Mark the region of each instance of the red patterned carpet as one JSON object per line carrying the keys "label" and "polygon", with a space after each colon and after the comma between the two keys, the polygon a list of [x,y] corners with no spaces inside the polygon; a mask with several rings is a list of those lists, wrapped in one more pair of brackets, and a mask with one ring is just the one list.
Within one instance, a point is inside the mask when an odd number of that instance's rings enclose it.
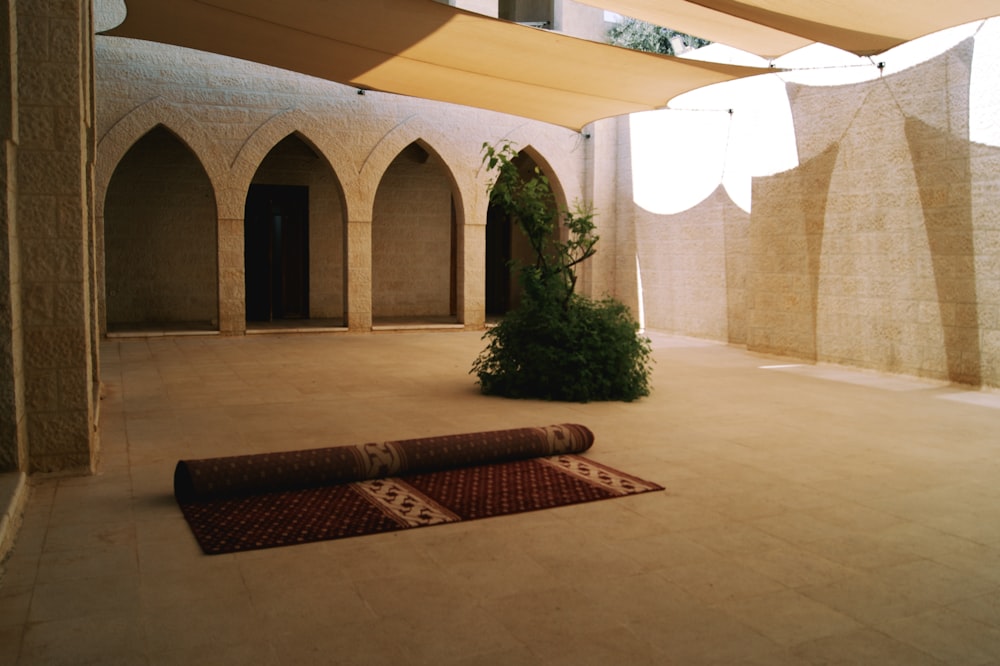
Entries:
{"label": "red patterned carpet", "polygon": [[577,424],[559,424],[305,450],[179,461],[174,472],[175,497],[204,553],[215,554],[281,546],[504,515],[664,489],[654,484],[577,456],[591,447],[595,437],[587,427]]}
{"label": "red patterned carpet", "polygon": [[282,546],[484,518],[662,490],[659,486],[573,454],[527,459],[402,476],[371,479],[321,487],[201,501],[180,501],[180,507],[204,553],[217,554]]}

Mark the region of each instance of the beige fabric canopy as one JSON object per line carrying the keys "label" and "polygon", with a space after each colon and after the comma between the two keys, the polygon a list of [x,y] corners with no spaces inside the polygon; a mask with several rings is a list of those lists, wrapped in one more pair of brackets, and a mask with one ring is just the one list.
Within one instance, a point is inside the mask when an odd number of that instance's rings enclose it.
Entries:
{"label": "beige fabric canopy", "polygon": [[774,70],[708,63],[637,52],[486,17],[427,0],[126,0],[127,16],[123,24],[103,34],[149,40],[207,51],[283,68],[353,86],[490,109],[578,129],[601,118],[664,107],[671,98],[695,88]]}
{"label": "beige fabric canopy", "polygon": [[713,41],[723,43],[770,59],[814,42],[821,42],[863,56],[878,54],[905,42],[947,28],[1000,15],[1000,0],[961,0],[950,2],[932,0],[579,0],[585,3]]}

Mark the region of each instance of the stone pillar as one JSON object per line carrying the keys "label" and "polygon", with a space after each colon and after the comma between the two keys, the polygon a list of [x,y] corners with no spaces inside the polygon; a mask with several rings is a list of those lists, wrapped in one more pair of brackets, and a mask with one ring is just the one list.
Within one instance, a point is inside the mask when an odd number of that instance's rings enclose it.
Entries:
{"label": "stone pillar", "polygon": [[16,90],[17,86],[17,30],[14,0],[0,0],[0,11],[3,15],[0,33],[0,152],[0,472],[25,470],[27,458],[27,446],[24,398],[24,384],[20,296],[20,274],[17,229],[17,173],[18,115]]}
{"label": "stone pillar", "polygon": [[223,217],[218,222],[218,273],[219,287],[218,304],[219,330],[221,334],[238,335],[246,331],[245,265],[244,260],[244,222],[243,218]]}
{"label": "stone pillar", "polygon": [[458,313],[459,321],[463,322],[466,328],[478,330],[483,328],[485,323],[485,267],[486,245],[486,208],[480,206],[481,210],[477,208],[468,210],[466,222],[459,228],[457,267],[458,265],[458,288],[460,296]]}
{"label": "stone pillar", "polygon": [[97,350],[92,336],[93,230],[93,170],[95,150],[93,124],[93,28],[90,1],[29,0],[16,3],[17,48],[16,91],[18,125],[16,163],[17,209],[14,216],[20,263],[20,289],[23,338],[23,365],[29,472],[92,472],[97,454],[96,411]]}
{"label": "stone pillar", "polygon": [[370,331],[372,327],[372,220],[349,220],[346,225],[347,247],[347,255],[345,281],[346,289],[346,318],[349,331]]}

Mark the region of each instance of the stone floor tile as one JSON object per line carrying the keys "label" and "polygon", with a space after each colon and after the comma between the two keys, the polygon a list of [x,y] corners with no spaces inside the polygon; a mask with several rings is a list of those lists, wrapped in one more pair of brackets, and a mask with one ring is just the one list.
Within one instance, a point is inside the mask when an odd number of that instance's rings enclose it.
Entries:
{"label": "stone floor tile", "polygon": [[879,534],[866,534],[860,533],[844,535],[803,544],[803,548],[810,550],[833,562],[837,562],[843,566],[863,570],[872,569],[899,564],[923,558],[907,549],[891,545]]}
{"label": "stone floor tile", "polygon": [[288,661],[288,655],[277,655],[271,641],[257,637],[248,637],[247,641],[234,645],[213,646],[209,648],[202,646],[184,648],[156,653],[149,657],[149,666],[187,666],[203,663],[208,659],[213,666],[279,666],[290,663],[302,664],[315,663],[331,664],[336,663],[329,659],[329,655],[324,655],[328,661],[307,662],[302,660]]}
{"label": "stone floor tile", "polygon": [[818,602],[828,606],[866,625],[894,620],[915,615],[926,609],[924,600],[915,598],[910,594],[917,591],[908,585],[901,587],[884,581],[878,570],[841,579],[825,585],[800,588],[801,593]]}
{"label": "stone floor tile", "polygon": [[13,626],[4,626],[0,625],[0,663],[13,665],[17,663],[21,647],[23,631],[23,626],[19,625]]}
{"label": "stone floor tile", "polygon": [[822,585],[849,577],[858,572],[854,569],[832,561],[810,549],[789,544],[783,544],[767,550],[745,554],[740,560],[747,568],[776,580],[791,588],[797,588]]}
{"label": "stone floor tile", "polygon": [[781,652],[782,647],[753,628],[721,610],[705,607],[694,606],[680,613],[655,615],[628,622],[627,627],[639,637],[650,642],[662,655],[662,664],[728,664],[764,662]]}
{"label": "stone floor tile", "polygon": [[92,548],[113,545],[125,547],[135,543],[135,523],[120,516],[116,516],[117,520],[110,522],[74,522],[67,518],[59,523],[50,525],[46,532],[44,547],[44,552],[51,552],[84,548]]}
{"label": "stone floor tile", "polygon": [[927,653],[873,629],[867,628],[837,635],[821,638],[794,646],[791,650],[793,654],[817,666],[854,666],[874,664],[881,666],[943,666],[947,663]]}
{"label": "stone floor tile", "polygon": [[137,575],[124,573],[46,583],[35,584],[28,617],[29,623],[42,623],[57,620],[67,620],[99,614],[137,615],[140,611]]}
{"label": "stone floor tile", "polygon": [[119,575],[134,576],[138,575],[138,564],[134,543],[125,543],[99,547],[72,549],[63,549],[47,551],[40,556],[37,578],[39,584],[55,583],[66,581]]}
{"label": "stone floor tile", "polygon": [[4,582],[0,587],[0,628],[16,628],[20,630],[27,620],[28,612],[33,594],[33,585],[28,584],[14,585]]}
{"label": "stone floor tile", "polygon": [[995,628],[1000,629],[1000,591],[994,590],[985,594],[964,599],[949,605],[948,607],[964,616]]}
{"label": "stone floor tile", "polygon": [[494,599],[484,600],[481,604],[482,609],[502,624],[512,636],[531,648],[545,659],[558,657],[564,645],[571,644],[580,637],[602,632],[618,626],[620,622],[613,612],[570,586],[564,586],[511,595]]}
{"label": "stone floor tile", "polygon": [[902,642],[913,646],[951,664],[983,664],[1000,657],[1000,629],[969,618],[951,609],[934,609],[915,616],[880,625],[876,629]]}
{"label": "stone floor tile", "polygon": [[237,595],[204,597],[195,605],[186,602],[170,605],[144,607],[141,615],[144,621],[146,646],[151,657],[180,650],[195,651],[200,650],[207,655],[213,654],[218,650],[227,649],[264,636],[265,625],[255,612],[249,593],[245,592]]}
{"label": "stone floor tile", "polygon": [[643,666],[660,666],[665,663],[663,655],[654,649],[652,645],[636,636],[624,626],[616,626],[606,630],[577,636],[571,641],[563,642],[557,650],[545,650],[547,656],[540,663],[544,666],[602,666],[615,663]]}
{"label": "stone floor tile", "polygon": [[350,623],[337,626],[309,624],[304,626],[288,623],[273,623],[264,628],[264,633],[272,647],[276,665],[301,664],[305,666],[353,666],[357,664],[376,666],[389,666],[409,663],[410,655],[407,646],[416,639],[406,633],[393,633],[401,627],[378,621],[360,623]]}
{"label": "stone floor tile", "polygon": [[185,567],[151,568],[141,565],[139,584],[139,592],[144,609],[188,607],[197,608],[205,599],[237,597],[247,592],[247,584],[239,569],[233,565],[232,560],[203,558],[195,564]]}
{"label": "stone floor tile", "polygon": [[723,559],[706,562],[688,562],[675,567],[662,570],[660,574],[703,602],[711,604],[719,603],[727,600],[754,597],[768,593],[786,589],[785,584],[771,576],[759,573],[749,568],[739,559]]}
{"label": "stone floor tile", "polygon": [[928,608],[947,605],[966,598],[977,597],[983,594],[1000,588],[996,583],[970,572],[959,570],[928,560],[917,560],[875,570],[881,582]]}
{"label": "stone floor tile", "polygon": [[[1000,463],[994,454],[1000,411],[940,398],[949,388],[902,389],[841,368],[831,375],[762,370],[774,359],[721,345],[655,333],[654,394],[633,403],[565,404],[480,396],[467,368],[484,343],[473,331],[453,334],[257,336],[118,340],[102,343],[104,456],[98,476],[33,480],[23,528],[0,584],[0,659],[28,664],[98,661],[137,664],[211,663],[416,665],[619,663],[762,665],[961,663],[965,643],[987,664],[993,633],[1000,630]],[[611,501],[432,528],[229,555],[202,555],[173,499],[172,478],[176,460],[564,422],[584,422],[597,436],[589,456],[665,486],[666,491]]]}
{"label": "stone floor tile", "polygon": [[147,660],[141,625],[135,612],[123,614],[109,614],[101,613],[73,616],[51,621],[33,622],[26,627],[22,641],[18,664],[64,664],[68,666],[83,664],[104,664],[126,666],[146,664]]}
{"label": "stone floor tile", "polygon": [[785,590],[746,599],[731,600],[720,603],[716,607],[725,611],[743,623],[753,628],[780,645],[788,647],[820,638],[862,628],[860,623],[843,614],[792,590]]}
{"label": "stone floor tile", "polygon": [[765,552],[781,547],[787,546],[788,542],[767,533],[751,525],[744,523],[727,523],[722,525],[700,529],[687,530],[683,532],[684,538],[699,544],[723,556],[743,556]]}

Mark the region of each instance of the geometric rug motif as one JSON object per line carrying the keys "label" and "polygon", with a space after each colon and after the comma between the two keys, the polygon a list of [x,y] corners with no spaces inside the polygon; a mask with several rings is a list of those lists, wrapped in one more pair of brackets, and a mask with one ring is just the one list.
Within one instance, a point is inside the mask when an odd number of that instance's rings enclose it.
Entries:
{"label": "geometric rug motif", "polygon": [[567,454],[376,479],[372,479],[322,487],[260,494],[243,497],[178,502],[197,541],[206,554],[230,553],[474,520],[663,490],[663,487],[576,455]]}

